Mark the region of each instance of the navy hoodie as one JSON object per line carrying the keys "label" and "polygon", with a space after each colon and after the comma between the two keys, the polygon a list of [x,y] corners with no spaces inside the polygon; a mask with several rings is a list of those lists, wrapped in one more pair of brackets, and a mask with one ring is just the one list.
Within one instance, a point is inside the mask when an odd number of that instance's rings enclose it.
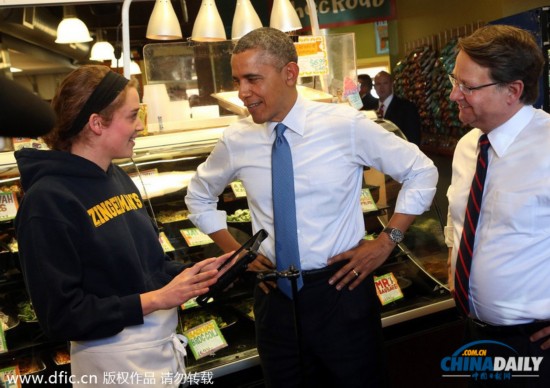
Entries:
{"label": "navy hoodie", "polygon": [[112,163],[107,172],[89,160],[66,152],[23,149],[15,153],[24,194],[15,222],[21,264],[26,284],[41,326],[47,335],[57,340],[87,340],[107,337],[117,334],[127,326],[143,324],[143,317],[139,294],[161,288],[183,269],[183,263],[168,260],[158,240],[158,233],[151,221],[137,187],[122,169]]}

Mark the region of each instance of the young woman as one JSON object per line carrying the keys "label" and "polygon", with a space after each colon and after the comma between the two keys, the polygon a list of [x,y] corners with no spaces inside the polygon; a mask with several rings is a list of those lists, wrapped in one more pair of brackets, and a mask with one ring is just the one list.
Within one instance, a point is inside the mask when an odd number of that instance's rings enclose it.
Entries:
{"label": "young woman", "polygon": [[136,136],[144,127],[138,118],[139,100],[136,84],[102,66],[84,66],[70,73],[60,86],[51,104],[59,117],[55,127],[44,139],[51,150],[24,149],[15,153],[25,194],[15,222],[22,268],[31,299],[42,327],[47,335],[55,339],[71,341],[71,367],[76,386],[92,383],[96,386],[175,386],[184,373],[183,359],[185,348],[175,334],[177,322],[177,306],[191,298],[205,293],[219,275],[217,269],[228,256],[205,260],[185,269],[183,263],[167,260],[158,240],[158,234],[148,215],[138,189],[123,170],[112,163],[112,159],[132,157]]}

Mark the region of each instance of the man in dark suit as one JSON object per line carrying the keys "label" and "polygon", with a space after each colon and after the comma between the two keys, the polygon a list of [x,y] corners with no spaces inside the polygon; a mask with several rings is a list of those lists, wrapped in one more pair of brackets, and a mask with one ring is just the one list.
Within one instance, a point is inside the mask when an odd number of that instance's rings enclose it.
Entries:
{"label": "man in dark suit", "polygon": [[360,110],[374,110],[378,109],[378,99],[372,96],[371,92],[373,84],[371,77],[367,74],[359,74],[358,77],[358,81],[360,85],[359,93],[362,100],[363,106]]}
{"label": "man in dark suit", "polygon": [[379,97],[379,106],[377,112],[379,118],[383,118],[392,122],[402,131],[409,141],[420,146],[421,128],[421,120],[416,106],[411,102],[405,99],[398,97],[393,94],[393,80],[391,75],[385,71],[381,71],[374,77],[374,87]]}

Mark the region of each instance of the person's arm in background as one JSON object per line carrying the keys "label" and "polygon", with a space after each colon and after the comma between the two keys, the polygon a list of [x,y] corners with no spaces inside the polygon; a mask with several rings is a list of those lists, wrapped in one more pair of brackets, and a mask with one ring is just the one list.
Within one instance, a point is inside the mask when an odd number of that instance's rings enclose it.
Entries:
{"label": "person's arm in background", "polygon": [[49,132],[54,126],[56,119],[53,109],[43,100],[16,82],[2,76],[0,76],[0,136],[11,137],[22,137],[35,138],[43,135]]}

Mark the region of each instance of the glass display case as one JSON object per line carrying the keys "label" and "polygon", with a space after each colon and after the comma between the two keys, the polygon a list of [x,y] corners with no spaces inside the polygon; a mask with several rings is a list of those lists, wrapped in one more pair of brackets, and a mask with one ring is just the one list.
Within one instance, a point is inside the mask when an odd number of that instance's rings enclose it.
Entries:
{"label": "glass display case", "polygon": [[[201,238],[196,238],[190,231],[195,228],[188,219],[184,199],[188,182],[199,164],[206,159],[224,129],[224,127],[169,133],[137,138],[134,158],[115,161],[131,175],[146,201],[151,216],[159,227],[166,253],[175,260],[196,261],[222,253],[214,244]],[[419,217],[411,227],[404,240],[394,251],[386,263],[374,272],[377,277],[391,272],[398,281],[404,297],[382,306],[382,326],[388,327],[452,308],[454,304],[446,285],[446,273],[447,249],[444,245],[441,216],[436,204],[429,211]],[[259,358],[255,347],[254,320],[252,309],[252,290],[255,280],[253,274],[247,274],[222,297],[205,307],[192,306],[181,310],[182,322],[193,321],[192,316],[196,314],[219,317],[221,330],[229,345],[212,355],[196,361],[191,355],[187,362],[189,372],[212,371],[217,378],[259,364]],[[68,368],[55,363],[54,357],[60,349],[67,349],[67,344],[50,341],[42,335],[37,322],[17,322],[17,307],[20,301],[28,301],[17,258],[17,247],[14,237],[12,219],[6,219],[0,223],[1,260],[0,287],[0,310],[11,317],[6,332],[7,352],[0,354],[0,366],[10,365],[23,357],[35,357],[45,363],[45,370],[38,373],[51,373],[52,368]],[[364,215],[368,238],[380,233],[392,212],[400,185],[386,176],[380,184],[365,184],[376,206],[366,209]],[[242,243],[252,235],[250,223],[246,217],[247,201],[238,188],[229,186],[219,198],[219,207],[225,210],[229,217],[229,231]],[[0,153],[0,190],[15,193],[16,198],[21,199],[18,173],[12,152]]]}

